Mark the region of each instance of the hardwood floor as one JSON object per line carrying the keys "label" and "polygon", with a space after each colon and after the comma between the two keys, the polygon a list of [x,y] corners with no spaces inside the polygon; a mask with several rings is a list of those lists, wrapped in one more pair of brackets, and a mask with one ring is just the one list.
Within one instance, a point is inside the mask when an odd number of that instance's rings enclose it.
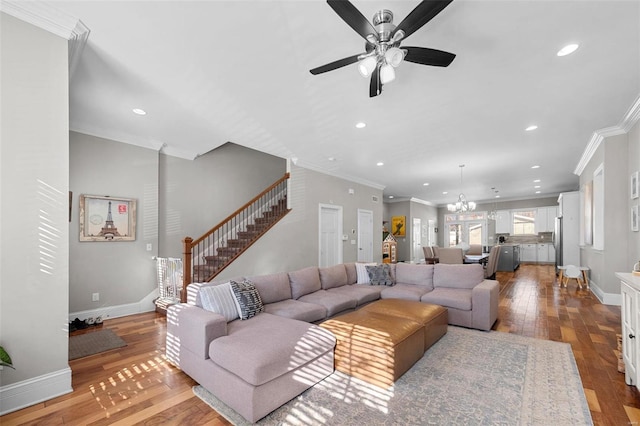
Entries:
{"label": "hardwood floor", "polygon": [[[105,321],[102,327],[111,328],[127,342],[128,346],[102,354],[71,361],[74,391],[70,394],[0,417],[1,425],[112,425],[225,425],[230,424],[191,393],[191,387],[196,383],[164,360],[165,317],[154,313],[148,313]],[[619,425],[640,424],[640,393],[624,383],[624,375],[617,370],[617,333],[620,333],[620,307],[601,305],[596,297],[586,290],[577,290],[575,283],[570,283],[568,289],[558,289],[552,265],[523,265],[514,273],[498,272],[497,277],[501,285],[499,313],[494,329],[498,331],[563,342],[571,344],[595,425]],[[73,333],[92,332],[94,328]]]}

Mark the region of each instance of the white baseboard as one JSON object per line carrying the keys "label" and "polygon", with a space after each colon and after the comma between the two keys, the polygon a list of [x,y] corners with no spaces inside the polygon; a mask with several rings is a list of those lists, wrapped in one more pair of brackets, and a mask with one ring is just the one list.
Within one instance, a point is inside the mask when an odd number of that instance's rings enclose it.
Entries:
{"label": "white baseboard", "polygon": [[20,382],[0,387],[0,416],[50,399],[72,392],[72,375],[71,368],[67,368]]}
{"label": "white baseboard", "polygon": [[96,318],[100,316],[104,320],[110,318],[116,318],[141,313],[154,311],[156,306],[153,302],[158,296],[158,290],[156,289],[140,300],[142,301],[133,303],[113,306],[105,306],[94,309],[69,313],[69,322],[73,321],[76,317],[81,320],[85,320],[88,318]]}
{"label": "white baseboard", "polygon": [[622,304],[622,298],[621,294],[606,293],[594,282],[590,280],[589,285],[591,291],[598,299],[601,303],[606,305],[621,306]]}

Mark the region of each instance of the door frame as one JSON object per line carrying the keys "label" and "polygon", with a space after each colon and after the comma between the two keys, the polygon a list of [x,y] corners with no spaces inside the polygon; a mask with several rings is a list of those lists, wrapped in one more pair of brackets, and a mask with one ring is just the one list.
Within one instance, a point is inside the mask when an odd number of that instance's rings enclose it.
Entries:
{"label": "door frame", "polygon": [[322,219],[323,209],[337,211],[338,222],[337,226],[338,230],[335,241],[336,245],[338,262],[336,264],[343,263],[343,246],[342,242],[343,228],[343,207],[331,204],[324,204],[320,203],[318,213],[318,265],[321,266],[322,254]]}

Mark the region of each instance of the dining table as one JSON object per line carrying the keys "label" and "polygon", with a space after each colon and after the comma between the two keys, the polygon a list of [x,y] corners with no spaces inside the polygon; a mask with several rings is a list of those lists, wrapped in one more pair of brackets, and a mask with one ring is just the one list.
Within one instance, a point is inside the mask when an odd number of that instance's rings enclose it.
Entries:
{"label": "dining table", "polygon": [[464,258],[464,263],[471,264],[471,263],[475,263],[486,264],[488,260],[489,256],[489,253],[481,253],[483,254],[475,255],[465,255]]}

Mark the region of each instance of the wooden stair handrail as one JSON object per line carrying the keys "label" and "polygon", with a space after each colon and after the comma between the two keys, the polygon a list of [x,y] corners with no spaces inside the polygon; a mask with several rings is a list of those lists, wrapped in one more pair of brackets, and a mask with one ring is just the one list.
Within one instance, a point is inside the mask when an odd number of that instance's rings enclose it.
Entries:
{"label": "wooden stair handrail", "polygon": [[192,241],[192,246],[196,245],[210,235],[223,226],[223,224],[229,221],[239,214],[271,190],[280,184],[285,181],[290,177],[290,173],[285,173],[285,175],[277,181],[264,190],[244,205],[224,219],[217,225],[206,232],[200,237],[197,239]]}

